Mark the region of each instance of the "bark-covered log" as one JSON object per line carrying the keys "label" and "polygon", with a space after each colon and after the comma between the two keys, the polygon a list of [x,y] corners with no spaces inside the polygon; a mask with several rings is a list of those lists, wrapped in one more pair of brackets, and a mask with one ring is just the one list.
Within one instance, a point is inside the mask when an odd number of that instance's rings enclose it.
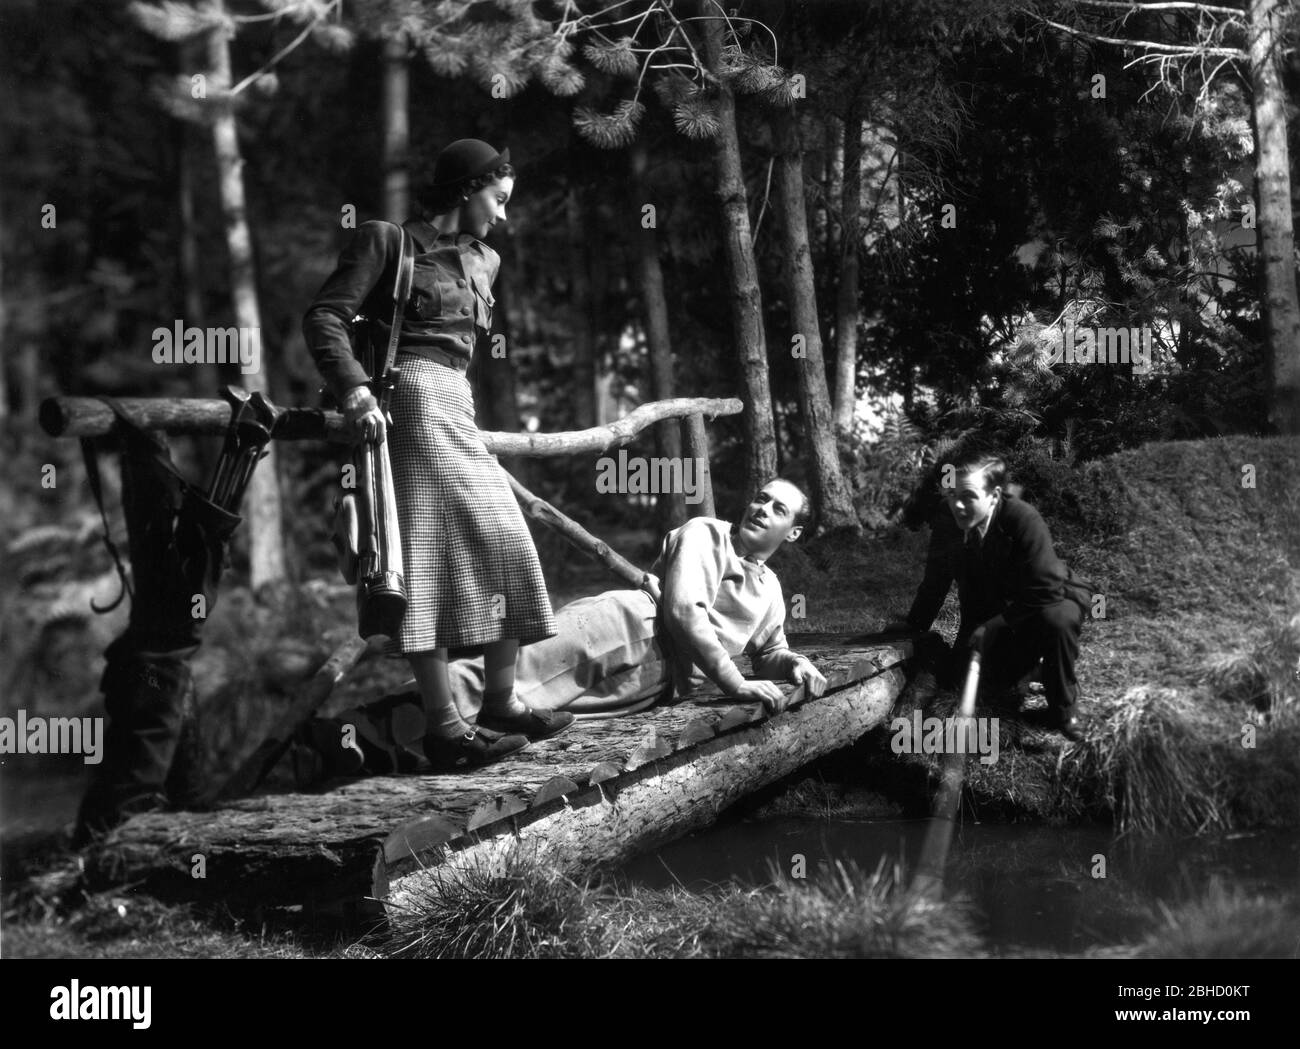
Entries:
{"label": "bark-covered log", "polygon": [[[310,900],[360,899],[369,895],[379,846],[399,826],[418,817],[439,816],[460,832],[481,803],[498,795],[518,794],[530,800],[552,778],[563,775],[582,785],[597,764],[610,763],[620,770],[653,726],[657,737],[675,744],[700,719],[745,709],[723,699],[712,688],[675,702],[621,718],[585,722],[494,765],[454,775],[373,777],[339,781],[328,791],[261,796],[230,803],[212,812],[145,813],[117,827],[87,855],[87,873],[94,881],[137,882],[148,892],[171,898],[221,900],[234,907],[295,904]],[[685,832],[747,792],[860,736],[884,719],[903,680],[898,664],[912,652],[908,643],[856,647],[836,637],[793,637],[793,645],[830,674],[870,655],[885,669],[869,685],[827,695],[756,726],[734,729],[735,735],[692,744],[687,748],[707,764],[709,781],[718,792],[713,804],[693,790],[679,831],[671,818],[638,816],[637,847]],[[603,784],[617,792],[634,788],[639,813],[658,773],[673,772],[673,789],[658,795],[676,812],[679,785],[691,778],[688,754],[677,753]],[[526,818],[549,819],[564,802],[558,799],[533,808]],[[493,841],[503,828],[489,824],[478,836]],[[752,762],[760,769],[757,778],[747,770]],[[728,783],[733,774],[743,788]]]}
{"label": "bark-covered log", "polygon": [[524,814],[511,815],[427,850],[412,852],[397,860],[386,854],[376,865],[375,897],[383,900],[391,920],[398,921],[415,912],[419,898],[438,890],[450,871],[503,869],[512,852],[522,849],[565,873],[578,874],[598,866],[617,864],[714,822],[719,814],[747,795],[785,777],[815,757],[848,745],[886,718],[905,681],[901,667],[893,666],[778,716],[746,723],[703,742],[690,744],[605,782],[550,801]]}
{"label": "bark-covered log", "polygon": [[[639,432],[661,420],[700,414],[709,418],[740,413],[744,408],[737,398],[678,398],[641,405],[614,423],[578,431],[550,434],[480,432],[488,451],[498,455],[552,456],[598,452],[630,442]],[[118,400],[130,420],[145,429],[159,429],[171,433],[223,435],[229,423],[230,407],[224,400],[168,398],[122,398]],[[40,423],[50,436],[85,437],[109,434],[115,421],[111,409],[97,398],[49,397],[41,404]],[[319,409],[286,408],[274,434],[277,440],[325,440],[347,443],[351,442],[340,414]]]}

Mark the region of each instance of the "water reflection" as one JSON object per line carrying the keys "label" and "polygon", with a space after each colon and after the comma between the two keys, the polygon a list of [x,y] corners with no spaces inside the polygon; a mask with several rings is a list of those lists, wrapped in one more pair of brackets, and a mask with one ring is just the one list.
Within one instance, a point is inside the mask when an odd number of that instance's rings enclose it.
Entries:
{"label": "water reflection", "polygon": [[[1300,896],[1300,830],[1270,831],[1196,838],[1115,838],[1110,827],[1056,827],[967,823],[957,831],[950,853],[950,891],[963,893],[976,905],[990,949],[1037,949],[1073,953],[1095,946],[1138,942],[1159,923],[1160,906],[1174,907],[1203,893],[1214,880],[1252,894],[1295,902]],[[838,860],[872,871],[883,861],[890,869],[901,860],[907,873],[915,869],[927,821],[836,821],[783,818],[729,823],[698,833],[630,863],[622,872],[634,884],[660,889],[678,885],[697,892],[726,881],[752,887],[771,883],[773,876],[812,878]]]}

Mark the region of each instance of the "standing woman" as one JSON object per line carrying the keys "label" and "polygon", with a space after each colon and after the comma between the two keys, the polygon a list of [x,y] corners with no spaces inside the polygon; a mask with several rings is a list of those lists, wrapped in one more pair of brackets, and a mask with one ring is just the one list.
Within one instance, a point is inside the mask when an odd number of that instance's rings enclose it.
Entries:
{"label": "standing woman", "polygon": [[[508,155],[476,139],[461,139],[446,147],[437,158],[432,184],[421,196],[422,217],[403,224],[415,245],[414,285],[401,322],[397,359],[401,377],[392,398],[390,430],[349,342],[349,326],[358,314],[371,319],[376,347],[386,345],[392,313],[392,291],[401,253],[401,233],[391,222],[363,222],[304,318],[304,335],[317,365],[358,438],[380,443],[389,437],[408,597],[406,616],[388,648],[407,657],[423,699],[426,716],[424,751],[437,772],[485,764],[566,728],[572,714],[529,709],[513,695],[517,647],[554,635],[555,623],[535,547],[500,465],[484,446],[475,423],[472,392],[466,374],[477,335],[489,331],[499,256],[481,240],[497,222],[504,222],[515,179]],[[448,648],[459,656],[483,653],[486,685],[476,725],[455,704],[448,677]]]}

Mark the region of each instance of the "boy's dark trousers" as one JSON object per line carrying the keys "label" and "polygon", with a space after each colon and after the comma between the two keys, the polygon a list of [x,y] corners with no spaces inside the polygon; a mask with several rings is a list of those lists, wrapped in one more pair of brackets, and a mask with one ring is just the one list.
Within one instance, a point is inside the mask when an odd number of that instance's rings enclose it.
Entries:
{"label": "boy's dark trousers", "polygon": [[[1002,626],[982,645],[981,694],[985,697],[997,697],[1014,688],[1042,662],[1042,679],[1049,708],[1055,717],[1068,718],[1076,713],[1078,690],[1075,667],[1079,652],[1083,610],[1077,602],[1067,598],[1034,610],[1025,618],[1014,624]],[[953,651],[953,668],[959,681],[970,658],[969,634],[962,630]]]}

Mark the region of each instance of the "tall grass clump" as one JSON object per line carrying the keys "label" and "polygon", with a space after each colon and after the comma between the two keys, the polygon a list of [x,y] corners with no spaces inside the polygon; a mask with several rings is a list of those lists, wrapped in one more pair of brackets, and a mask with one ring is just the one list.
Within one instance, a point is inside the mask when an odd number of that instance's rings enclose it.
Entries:
{"label": "tall grass clump", "polygon": [[1202,896],[1173,908],[1160,904],[1158,920],[1161,926],[1140,945],[1138,955],[1142,957],[1199,959],[1222,958],[1300,958],[1300,915],[1285,900],[1246,893],[1235,887],[1228,888],[1215,878]]}
{"label": "tall grass clump", "polygon": [[548,866],[531,851],[516,851],[496,872],[473,864],[433,873],[408,910],[370,943],[385,957],[468,958],[677,958],[967,957],[984,953],[965,903],[923,901],[901,888],[897,874],[886,874],[883,866],[871,874],[840,862],[807,880],[792,880],[773,870],[773,884],[759,889],[727,884],[700,891],[647,889],[622,885],[612,880],[600,885],[575,880]]}
{"label": "tall grass clump", "polygon": [[538,860],[531,851],[513,849],[498,866],[475,862],[431,868],[407,911],[391,920],[389,930],[382,940],[382,952],[391,957],[430,958],[546,958],[591,956],[592,945],[584,943],[590,931],[586,921],[592,889]]}
{"label": "tall grass clump", "polygon": [[699,952],[710,957],[809,958],[906,958],[969,957],[984,953],[964,904],[924,900],[902,888],[897,872],[887,873],[882,865],[872,873],[840,861],[805,884],[774,872],[775,884],[765,890],[733,890],[707,903],[706,923],[698,935]]}
{"label": "tall grass clump", "polygon": [[1189,831],[1197,833],[1229,827],[1226,774],[1220,746],[1224,741],[1224,729],[1176,689],[1140,686],[1129,689],[1108,715],[1102,731],[1092,733],[1085,742],[1062,750],[1058,761],[1061,788],[1069,807],[1084,811],[1110,810],[1120,832]]}
{"label": "tall grass clump", "polygon": [[1202,680],[1224,701],[1251,705],[1271,716],[1300,711],[1300,612],[1288,620],[1268,622],[1261,639],[1246,650],[1216,656],[1207,663]]}

